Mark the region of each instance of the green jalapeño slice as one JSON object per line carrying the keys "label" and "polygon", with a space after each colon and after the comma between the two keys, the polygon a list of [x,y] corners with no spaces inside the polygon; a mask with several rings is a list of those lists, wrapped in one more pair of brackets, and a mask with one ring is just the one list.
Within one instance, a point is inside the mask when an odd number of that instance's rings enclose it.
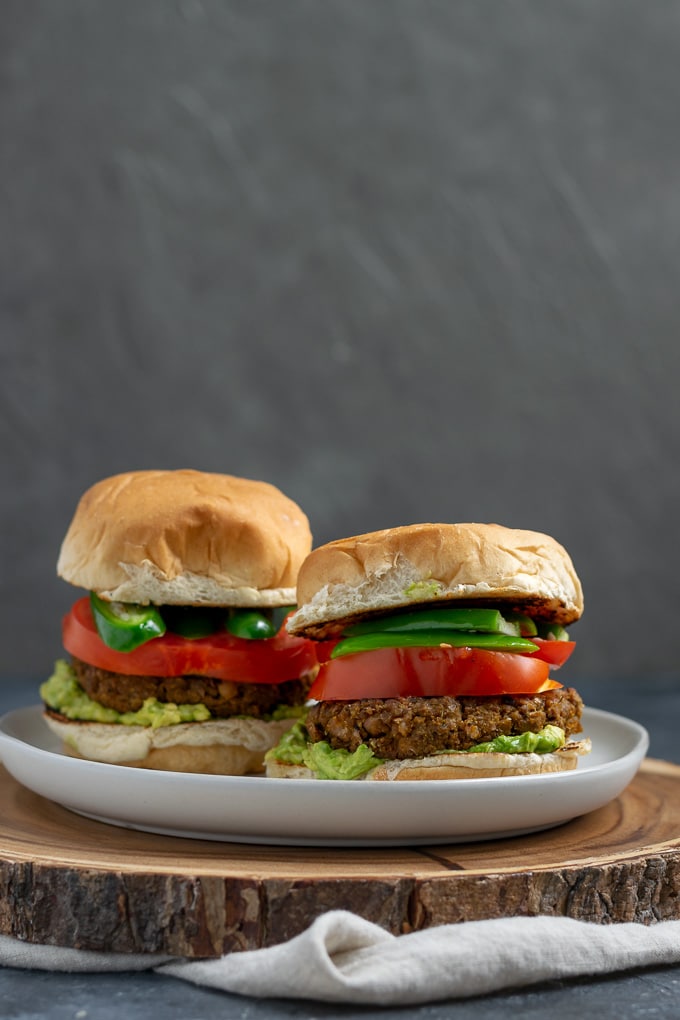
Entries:
{"label": "green jalape\u00f1o slice", "polygon": [[122,652],[130,652],[148,641],[165,633],[166,626],[157,607],[118,602],[109,602],[98,597],[95,593],[90,592],[90,603],[96,628],[102,640],[109,648]]}
{"label": "green jalape\u00f1o slice", "polygon": [[279,631],[286,617],[293,607],[286,606],[273,609],[263,610],[233,609],[230,613],[226,623],[226,630],[234,636],[248,640],[267,639],[274,637]]}
{"label": "green jalape\u00f1o slice", "polygon": [[446,645],[453,647],[470,647],[519,653],[530,653],[538,651],[538,646],[527,638],[503,634],[493,634],[467,631],[419,630],[414,632],[392,633],[387,632],[358,635],[341,639],[331,653],[331,658],[382,648],[401,647],[435,647]]}
{"label": "green jalape\u00f1o slice", "polygon": [[520,622],[505,619],[499,610],[482,608],[462,608],[446,606],[432,606],[368,620],[352,624],[345,629],[344,633],[347,637],[371,633],[408,633],[422,631],[444,630],[448,631],[457,630],[520,636],[522,632]]}
{"label": "green jalape\u00f1o slice", "polygon": [[472,647],[532,654],[539,647],[523,634],[520,622],[506,619],[497,609],[439,606],[430,606],[355,623],[348,626],[331,654],[332,658],[378,648],[449,645],[453,647]]}

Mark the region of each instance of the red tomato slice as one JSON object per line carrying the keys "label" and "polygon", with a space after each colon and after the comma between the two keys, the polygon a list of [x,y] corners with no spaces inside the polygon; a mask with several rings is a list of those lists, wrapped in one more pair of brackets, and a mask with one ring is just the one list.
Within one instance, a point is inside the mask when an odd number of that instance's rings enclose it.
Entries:
{"label": "red tomato slice", "polygon": [[532,658],[540,659],[548,663],[554,669],[558,669],[571,655],[576,645],[576,641],[562,641],[542,639],[537,637],[532,637],[529,639],[540,647],[537,652],[530,653]]}
{"label": "red tomato slice", "polygon": [[314,670],[317,664],[316,654],[312,641],[290,636],[283,627],[276,636],[270,639],[250,640],[234,637],[225,631],[205,638],[189,639],[170,633],[151,640],[131,652],[121,652],[111,649],[101,640],[95,626],[88,597],[84,597],[75,603],[63,621],[62,636],[65,649],[76,657],[100,669],[127,675],[170,677],[189,675],[209,676],[216,679],[252,683],[281,683],[301,676]]}
{"label": "red tomato slice", "polygon": [[356,700],[364,698],[451,696],[478,696],[508,694],[530,694],[560,688],[561,684],[549,678],[549,664],[534,656],[472,648],[433,647],[404,647],[371,650],[323,662],[308,697],[317,700]]}

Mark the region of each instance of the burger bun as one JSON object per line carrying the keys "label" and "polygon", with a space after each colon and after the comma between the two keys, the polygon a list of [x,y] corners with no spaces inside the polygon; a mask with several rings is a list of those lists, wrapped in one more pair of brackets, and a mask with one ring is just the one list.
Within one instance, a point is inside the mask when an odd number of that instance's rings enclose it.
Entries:
{"label": "burger bun", "polygon": [[70,720],[48,709],[43,714],[49,728],[62,742],[65,751],[71,756],[111,764],[157,770],[239,776],[264,773],[264,753],[275,745],[294,720],[266,721],[254,718],[239,717],[158,727],[75,721]]}
{"label": "burger bun", "polygon": [[[384,762],[353,781],[406,781],[474,779],[511,776],[525,776],[575,770],[579,757],[590,752],[592,742],[587,738],[577,741],[570,741],[557,751],[543,754],[525,753],[475,752],[439,754],[417,759],[393,760]],[[271,778],[316,779],[315,773],[306,767],[274,761],[266,763],[266,775]]]}
{"label": "burger bun", "polygon": [[331,542],[312,551],[300,568],[297,585],[297,612],[287,621],[290,633],[320,638],[333,635],[357,617],[430,602],[455,601],[477,605],[505,603],[532,616],[566,626],[579,618],[584,608],[581,583],[566,550],[551,537],[538,532],[511,529],[495,524],[466,523],[462,524],[419,524],[384,530]]}
{"label": "burger bun", "polygon": [[56,572],[67,582],[95,592],[106,600],[160,605],[281,606],[295,604],[297,570],[313,545],[308,519],[300,507],[270,483],[193,470],[151,471],[121,473],[98,482],[83,494],[61,546]]}

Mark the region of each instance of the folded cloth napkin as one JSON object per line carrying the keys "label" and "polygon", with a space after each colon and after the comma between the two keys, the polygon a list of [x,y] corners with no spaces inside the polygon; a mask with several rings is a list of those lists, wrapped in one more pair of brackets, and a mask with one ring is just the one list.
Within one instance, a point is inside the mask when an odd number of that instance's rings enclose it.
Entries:
{"label": "folded cloth napkin", "polygon": [[0,935],[0,965],[68,971],[116,971],[148,969],[206,987],[253,997],[289,998],[385,1005],[403,1005],[471,997],[559,978],[610,973],[634,968],[680,962],[680,921],[667,921],[648,926],[632,923],[605,926],[559,917],[524,917],[486,920],[436,927],[395,937],[376,925],[346,911],[331,911],[319,917],[307,930],[286,943],[272,947],[230,954],[218,959],[196,961],[157,956],[102,953],[31,945]]}

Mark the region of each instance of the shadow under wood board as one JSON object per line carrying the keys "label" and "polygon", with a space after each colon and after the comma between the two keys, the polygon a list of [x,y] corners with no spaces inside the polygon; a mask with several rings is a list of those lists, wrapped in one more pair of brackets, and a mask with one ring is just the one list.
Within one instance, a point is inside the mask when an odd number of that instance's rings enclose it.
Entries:
{"label": "shadow under wood board", "polygon": [[179,838],[116,827],[81,817],[24,788],[0,767],[0,932],[32,942],[119,952],[160,952],[188,957],[207,957],[284,942],[306,928],[316,917],[331,909],[349,909],[395,934],[450,923],[495,917],[542,914],[567,916],[597,923],[634,921],[644,923],[680,918],[680,766],[647,758],[632,783],[613,802],[557,828],[504,840],[436,846],[320,849],[226,843]]}

